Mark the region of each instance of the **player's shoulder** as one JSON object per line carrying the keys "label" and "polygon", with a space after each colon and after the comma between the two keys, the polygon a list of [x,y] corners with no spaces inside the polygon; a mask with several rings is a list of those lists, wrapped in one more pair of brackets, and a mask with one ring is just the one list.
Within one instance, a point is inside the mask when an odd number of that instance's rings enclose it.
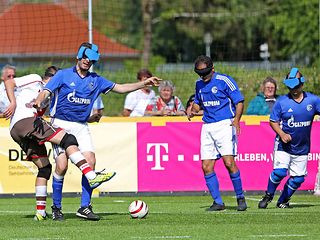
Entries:
{"label": "player's shoulder", "polygon": [[228,81],[232,80],[233,82],[233,78],[230,76],[229,75],[217,72],[215,72],[215,79],[224,81]]}

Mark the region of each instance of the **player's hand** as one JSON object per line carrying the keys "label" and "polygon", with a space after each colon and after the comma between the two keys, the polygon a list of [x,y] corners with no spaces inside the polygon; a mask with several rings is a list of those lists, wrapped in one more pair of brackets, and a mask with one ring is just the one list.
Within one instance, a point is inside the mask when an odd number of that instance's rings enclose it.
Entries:
{"label": "player's hand", "polygon": [[7,108],[3,113],[5,118],[7,119],[11,118],[15,111],[16,107],[16,103],[11,102]]}
{"label": "player's hand", "polygon": [[240,122],[238,120],[234,119],[231,125],[235,127],[236,129],[236,134],[239,135],[240,135],[241,131],[240,126]]}
{"label": "player's hand", "polygon": [[37,111],[36,116],[38,117],[42,117],[44,114],[46,110],[46,107],[44,108],[39,107],[37,103],[36,105],[34,102],[33,106],[36,110]]}
{"label": "player's hand", "polygon": [[99,122],[102,116],[102,114],[98,113],[94,113],[96,114],[92,114],[89,118],[87,122],[89,123],[98,122]]}
{"label": "player's hand", "polygon": [[280,136],[281,140],[285,143],[287,143],[291,141],[292,139],[290,134],[285,133],[281,135]]}
{"label": "player's hand", "polygon": [[186,112],[187,117],[189,121],[191,121],[191,117],[192,119],[195,115],[196,114],[189,109],[191,108],[188,108]]}
{"label": "player's hand", "polygon": [[145,80],[144,80],[143,84],[144,82],[144,86],[159,86],[159,85],[162,80],[162,79],[159,78],[155,76],[148,78]]}

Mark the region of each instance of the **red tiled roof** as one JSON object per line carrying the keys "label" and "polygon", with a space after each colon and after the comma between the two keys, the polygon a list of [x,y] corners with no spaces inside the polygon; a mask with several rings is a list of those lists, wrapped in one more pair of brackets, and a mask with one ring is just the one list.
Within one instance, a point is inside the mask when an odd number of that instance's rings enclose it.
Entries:
{"label": "red tiled roof", "polygon": [[[83,42],[88,41],[88,26],[87,22],[75,16],[61,5],[53,4],[15,4],[4,12],[0,17],[0,56],[8,55],[19,56],[75,56],[79,46]],[[101,55],[122,57],[129,56],[136,56],[140,51],[128,47],[122,44],[116,42],[97,31],[93,29],[93,42],[99,46],[99,51]]]}

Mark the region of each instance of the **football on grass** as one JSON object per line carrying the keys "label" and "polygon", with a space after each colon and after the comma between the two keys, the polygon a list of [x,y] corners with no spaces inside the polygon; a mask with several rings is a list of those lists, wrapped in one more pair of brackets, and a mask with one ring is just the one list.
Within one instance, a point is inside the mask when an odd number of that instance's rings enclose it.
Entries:
{"label": "football on grass", "polygon": [[148,210],[148,206],[144,201],[138,200],[136,200],[130,203],[132,204],[129,205],[129,209],[128,209],[130,214],[132,218],[140,218],[138,219],[145,218],[147,216],[149,209]]}

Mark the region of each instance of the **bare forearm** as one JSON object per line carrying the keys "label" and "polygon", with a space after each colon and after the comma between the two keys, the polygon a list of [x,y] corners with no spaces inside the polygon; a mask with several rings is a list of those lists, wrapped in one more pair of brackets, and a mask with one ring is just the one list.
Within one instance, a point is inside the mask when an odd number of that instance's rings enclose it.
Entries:
{"label": "bare forearm", "polygon": [[41,108],[43,102],[47,100],[47,99],[50,95],[51,93],[47,90],[43,90],[37,97],[37,99],[35,101],[35,105],[39,107],[37,108]]}
{"label": "bare forearm", "polygon": [[234,119],[239,122],[240,122],[241,117],[243,113],[244,106],[243,102],[239,102],[236,106],[236,113]]}
{"label": "bare forearm", "polygon": [[7,80],[3,83],[5,83],[5,85],[7,96],[10,102],[10,103],[14,103],[14,104],[16,103],[16,99],[14,93],[14,89],[16,85],[15,84],[14,80]]}

